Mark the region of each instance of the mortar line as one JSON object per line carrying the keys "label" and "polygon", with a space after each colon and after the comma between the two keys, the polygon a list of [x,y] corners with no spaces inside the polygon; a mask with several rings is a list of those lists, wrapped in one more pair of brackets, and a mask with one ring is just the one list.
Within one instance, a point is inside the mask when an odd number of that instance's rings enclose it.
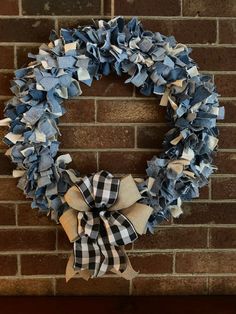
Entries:
{"label": "mortar line", "polygon": [[20,226],[18,224],[18,204],[15,204],[15,215],[16,227]]}
{"label": "mortar line", "polygon": [[17,254],[17,274],[20,278],[22,274],[21,273],[21,258],[20,254]]}
{"label": "mortar line", "polygon": [[[205,278],[210,277],[208,278],[226,277],[224,278],[231,277],[236,277],[236,273],[214,273],[207,272],[203,273],[175,273],[177,274],[168,273],[156,274],[158,273],[140,274],[137,276],[140,278],[157,278],[174,277],[191,278],[196,277]],[[53,275],[54,276],[52,279],[52,275],[45,275],[41,274],[43,275],[24,275],[18,276],[20,275],[14,276],[15,275],[9,276],[0,276],[0,279],[15,280],[16,278],[19,279],[49,279],[53,280],[54,279],[63,279],[65,278],[65,274]],[[111,274],[103,275],[103,278],[120,278],[115,275]],[[81,278],[78,274],[73,278]]]}
{"label": "mortar line", "polygon": [[176,270],[176,251],[174,251],[173,253],[172,260],[172,264],[173,262],[172,267],[172,273],[175,274],[176,273],[175,268]]}
{"label": "mortar line", "polygon": [[115,15],[115,0],[111,0],[111,17],[112,19]]}
{"label": "mortar line", "polygon": [[59,32],[59,27],[58,20],[59,19],[55,18],[54,23],[55,30],[58,35]]}
{"label": "mortar line", "polygon": [[183,2],[184,1],[180,0],[180,16],[183,17]]}
{"label": "mortar line", "polygon": [[104,0],[99,0],[101,1],[100,4],[100,12],[103,17],[104,15]]}
{"label": "mortar line", "polygon": [[19,17],[22,17],[22,0],[18,0],[18,5],[19,9],[18,7],[19,11]]}
{"label": "mortar line", "polygon": [[52,279],[53,295],[55,296],[56,294],[56,280],[55,275]]}
{"label": "mortar line", "polygon": [[217,17],[216,22],[216,43],[219,44],[219,20]]}

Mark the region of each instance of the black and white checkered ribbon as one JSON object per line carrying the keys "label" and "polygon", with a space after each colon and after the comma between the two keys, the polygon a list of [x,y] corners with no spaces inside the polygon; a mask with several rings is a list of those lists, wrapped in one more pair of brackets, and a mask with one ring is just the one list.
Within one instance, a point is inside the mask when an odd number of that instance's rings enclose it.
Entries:
{"label": "black and white checkered ribbon", "polygon": [[108,209],[116,202],[118,195],[120,181],[112,176],[109,172],[102,171],[88,177],[85,177],[76,183],[83,196],[85,201],[92,210],[84,212],[80,211],[78,215],[79,226],[78,227],[79,239],[74,242],[74,255],[75,259],[74,264],[75,270],[90,270],[92,277],[100,277],[108,271],[112,269],[123,272],[126,269],[127,263],[125,254],[121,247],[136,240],[138,236],[131,222],[123,215],[118,211],[109,211]]}

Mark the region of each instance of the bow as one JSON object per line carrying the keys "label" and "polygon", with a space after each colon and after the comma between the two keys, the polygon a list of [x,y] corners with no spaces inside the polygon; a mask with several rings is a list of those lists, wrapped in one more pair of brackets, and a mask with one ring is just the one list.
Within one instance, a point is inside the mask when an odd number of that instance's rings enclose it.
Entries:
{"label": "bow", "polygon": [[137,203],[141,196],[135,183],[131,175],[120,180],[113,177],[109,172],[101,171],[93,175],[87,176],[75,182],[75,185],[69,189],[65,195],[65,200],[71,208],[61,216],[60,221],[70,240],[74,245],[74,254],[73,258],[71,257],[67,266],[66,276],[68,280],[78,271],[85,278],[102,276],[108,271],[112,271],[127,279],[133,278],[137,274],[131,266],[128,257],[125,252],[123,246],[133,242],[138,238],[138,233],[143,234],[146,223],[152,211],[152,207]]}

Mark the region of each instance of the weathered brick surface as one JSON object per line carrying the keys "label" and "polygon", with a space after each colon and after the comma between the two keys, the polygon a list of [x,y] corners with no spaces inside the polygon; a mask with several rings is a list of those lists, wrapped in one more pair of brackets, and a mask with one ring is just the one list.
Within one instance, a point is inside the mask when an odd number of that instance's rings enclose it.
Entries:
{"label": "weathered brick surface", "polygon": [[223,97],[235,97],[236,95],[235,85],[236,83],[236,75],[232,74],[219,74],[215,75],[215,85],[216,83],[218,93]]}
{"label": "weathered brick surface", "polygon": [[30,203],[26,204],[18,204],[17,207],[17,217],[18,225],[23,226],[54,226],[54,224],[50,219],[50,218],[44,215],[39,213],[38,209],[32,209]]}
{"label": "weathered brick surface", "polygon": [[86,149],[91,148],[134,148],[134,127],[118,126],[85,126],[75,127],[61,126],[62,139],[61,137],[62,143],[61,148],[82,148]]}
{"label": "weathered brick surface", "polygon": [[13,47],[1,46],[0,47],[0,68],[3,69],[13,69],[14,67],[14,49]]}
{"label": "weathered brick surface", "polygon": [[236,178],[234,177],[227,177],[223,178],[216,178],[212,179],[212,195],[213,199],[236,199]]}
{"label": "weathered brick surface", "polygon": [[134,16],[138,15],[143,16],[156,16],[154,15],[161,16],[166,16],[171,15],[173,16],[180,15],[180,1],[178,0],[135,0],[131,1],[123,0],[115,0],[115,15],[129,15]]}
{"label": "weathered brick surface", "polygon": [[120,278],[97,278],[93,280],[85,281],[79,278],[73,279],[66,283],[64,278],[62,279],[56,279],[56,287],[57,295],[97,295],[95,296],[104,295],[129,295],[129,282]]}
{"label": "weathered brick surface", "polygon": [[220,201],[217,203],[209,203],[211,202],[197,203],[190,202],[184,204],[183,207],[184,214],[177,219],[173,219],[175,224],[186,224],[184,225],[193,224],[213,224],[211,225],[220,224],[236,224],[236,217],[235,213],[236,209],[236,203],[225,203]]}
{"label": "weathered brick surface", "polygon": [[16,296],[27,295],[31,296],[34,295],[53,295],[53,284],[51,279],[42,279],[38,278],[32,279],[23,278],[25,279],[17,278],[12,278],[8,279],[0,279],[0,294],[3,295],[18,295]]}
{"label": "weathered brick surface", "polygon": [[210,231],[210,237],[209,246],[212,248],[236,248],[236,229],[235,227],[231,228],[227,227],[226,228],[222,228],[218,227],[220,228],[211,228]]}
{"label": "weathered brick surface", "polygon": [[0,41],[7,42],[35,42],[39,43],[44,42],[48,42],[48,38],[49,36],[50,30],[54,28],[54,21],[50,19],[39,19],[41,18],[33,19],[23,19],[19,18],[13,19],[9,19],[0,19],[0,27],[1,31],[0,36]]}
{"label": "weathered brick surface", "polygon": [[133,294],[136,295],[186,295],[207,294],[207,283],[206,278],[200,277],[175,277],[167,276],[169,277],[145,278],[140,278],[134,279],[133,284]]}
{"label": "weathered brick surface", "polygon": [[[47,42],[51,29],[81,25],[94,25],[94,20],[101,18],[107,19],[114,14],[124,16],[127,21],[131,15],[139,16],[145,28],[169,36],[174,35],[177,41],[186,44],[193,49],[191,56],[198,64],[201,71],[212,74],[217,87],[217,92],[221,95],[220,104],[225,106],[226,116],[224,121],[220,121],[220,133],[219,150],[214,159],[214,163],[219,169],[216,176],[212,177],[208,186],[201,189],[199,200],[185,203],[183,207],[184,212],[180,218],[167,221],[152,234],[142,236],[133,245],[125,246],[134,268],[140,271],[140,275],[130,282],[110,274],[106,277],[86,282],[77,277],[66,284],[64,275],[67,259],[73,248],[61,226],[57,225],[37,210],[31,208],[30,202],[16,186],[17,180],[11,177],[14,166],[5,153],[6,145],[0,141],[0,295],[155,295],[176,294],[180,295],[203,294],[236,294],[236,240],[236,162],[236,102],[235,47],[236,39],[235,0],[116,0],[90,1],[80,0],[63,0],[59,3],[55,0],[3,0],[0,7],[0,119],[3,118],[4,103],[11,95],[9,88],[14,69],[24,66],[31,60],[27,56],[28,52],[37,53],[40,43]],[[165,118],[165,108],[159,106],[160,97],[145,97],[130,84],[124,84],[127,75],[118,76],[112,74],[93,82],[92,89],[81,82],[82,97],[64,102],[67,114],[60,119],[62,135],[59,139],[62,143],[59,154],[71,153],[73,161],[69,167],[79,170],[82,175],[104,169],[114,174],[126,174],[131,173],[137,176],[145,175],[146,162],[154,155],[159,155],[164,135],[170,128]],[[7,133],[7,127],[0,127],[0,140]]]}
{"label": "weathered brick surface", "polygon": [[0,225],[15,225],[16,223],[15,206],[14,204],[7,204],[1,203],[0,206],[0,214],[1,218],[0,221]]}
{"label": "weathered brick surface", "polygon": [[56,234],[54,229],[43,229],[39,230],[35,229],[14,229],[16,230],[11,229],[7,230],[8,229],[0,229],[0,250],[3,251],[26,251],[24,250],[30,251],[30,250],[34,251],[41,250],[45,251],[55,250]]}
{"label": "weathered brick surface", "polygon": [[1,2],[0,11],[0,15],[18,15],[19,13],[18,0],[5,0]]}
{"label": "weathered brick surface", "polygon": [[105,123],[107,122],[114,123],[124,122],[122,123],[152,123],[163,122],[165,118],[166,108],[160,107],[157,100],[150,100],[111,100],[110,101],[106,100],[102,100],[97,102],[97,121]]}
{"label": "weathered brick surface", "polygon": [[0,255],[0,266],[1,264],[0,271],[0,276],[15,276],[17,273],[17,257],[13,255]]}
{"label": "weathered brick surface", "polygon": [[222,47],[218,48],[209,47],[205,48],[199,48],[195,47],[191,55],[194,60],[198,60],[198,64],[201,70],[204,71],[204,70],[211,71],[235,71],[236,69],[236,48],[226,48]]}
{"label": "weathered brick surface", "polygon": [[236,280],[235,276],[224,276],[222,277],[210,277],[209,280],[209,293],[213,295],[235,295],[236,285]]}
{"label": "weathered brick surface", "polygon": [[172,273],[173,263],[173,255],[171,254],[161,254],[151,253],[147,253],[145,254],[130,254],[129,257],[133,267],[135,270],[140,272],[140,274],[145,274],[164,273]]}
{"label": "weathered brick surface", "polygon": [[234,273],[236,270],[236,252],[187,252],[185,253],[176,253],[176,272],[179,273]]}
{"label": "weathered brick surface", "polygon": [[29,254],[25,255],[21,255],[21,271],[23,275],[53,275],[64,274],[69,255],[67,254],[32,254],[33,255]]}
{"label": "weathered brick surface", "polygon": [[77,1],[71,0],[66,0],[60,1],[60,5],[56,0],[44,0],[40,1],[36,0],[23,0],[22,3],[23,14],[26,15],[99,15],[101,6],[100,0],[81,0]]}
{"label": "weathered brick surface", "polygon": [[[205,248],[207,244],[206,237],[207,229],[202,227],[196,228],[182,228],[164,227],[156,230],[155,234],[151,234],[143,235],[139,240],[135,242],[134,247],[136,249],[176,249],[197,248]],[[188,238],[188,241],[185,239]]]}
{"label": "weathered brick surface", "polygon": [[153,152],[100,152],[99,155],[99,164],[101,169],[106,169],[112,173],[126,173],[141,174],[145,174],[145,170],[147,167],[147,160],[150,160],[155,153]]}
{"label": "weathered brick surface", "polygon": [[230,20],[220,20],[219,23],[219,42],[222,44],[235,44],[236,42],[236,20],[234,19]]}
{"label": "weathered brick surface", "polygon": [[64,106],[67,112],[66,113],[60,120],[61,123],[84,123],[95,122],[95,103],[93,99],[89,100],[80,100],[77,99],[73,100],[65,101]]}
{"label": "weathered brick surface", "polygon": [[216,17],[214,16],[225,17],[234,17],[236,13],[236,9],[235,2],[234,0],[226,0],[223,2],[220,0],[207,0],[209,1],[201,0],[183,0],[183,14],[187,16],[211,16]]}
{"label": "weathered brick surface", "polygon": [[174,35],[177,41],[190,44],[195,43],[203,44],[212,43],[216,43],[216,21],[212,20],[207,20],[177,19],[143,19],[142,22],[144,27],[154,32],[158,31],[159,32],[167,36]]}

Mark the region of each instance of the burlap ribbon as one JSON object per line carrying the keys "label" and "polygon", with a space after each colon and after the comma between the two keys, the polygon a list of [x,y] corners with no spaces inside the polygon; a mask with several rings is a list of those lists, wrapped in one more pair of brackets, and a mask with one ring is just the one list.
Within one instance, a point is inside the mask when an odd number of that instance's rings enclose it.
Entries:
{"label": "burlap ribbon", "polygon": [[120,181],[107,172],[102,171],[92,176],[81,178],[74,186],[69,189],[65,195],[65,200],[71,209],[64,212],[60,219],[60,222],[64,229],[69,239],[74,245],[74,254],[69,259],[66,270],[66,280],[68,280],[78,273],[85,279],[92,277],[98,277],[109,271],[113,272],[124,278],[129,280],[135,277],[137,274],[132,267],[125,251],[123,245],[130,243],[137,239],[137,234],[144,234],[147,221],[153,210],[151,207],[136,202],[142,197],[131,175],[124,177]]}

